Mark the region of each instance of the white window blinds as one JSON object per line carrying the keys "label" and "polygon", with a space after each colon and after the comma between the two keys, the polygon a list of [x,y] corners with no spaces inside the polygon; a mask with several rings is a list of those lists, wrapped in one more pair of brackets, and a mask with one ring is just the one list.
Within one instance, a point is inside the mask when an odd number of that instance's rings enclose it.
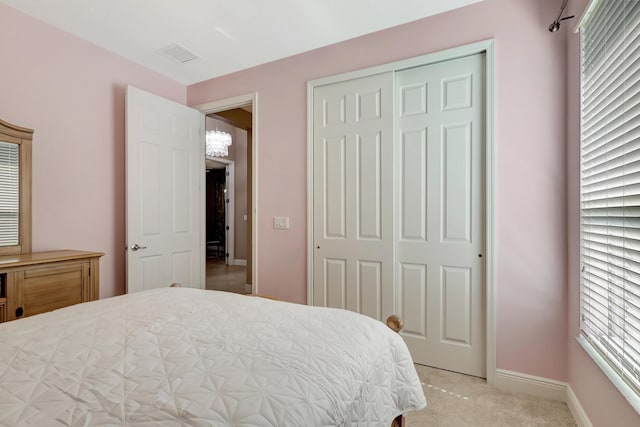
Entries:
{"label": "white window blinds", "polygon": [[581,156],[581,332],[588,344],[593,347],[611,369],[637,397],[640,393],[640,0],[601,0],[594,4],[582,29],[582,133]]}
{"label": "white window blinds", "polygon": [[0,247],[17,245],[19,241],[19,149],[18,144],[0,142]]}

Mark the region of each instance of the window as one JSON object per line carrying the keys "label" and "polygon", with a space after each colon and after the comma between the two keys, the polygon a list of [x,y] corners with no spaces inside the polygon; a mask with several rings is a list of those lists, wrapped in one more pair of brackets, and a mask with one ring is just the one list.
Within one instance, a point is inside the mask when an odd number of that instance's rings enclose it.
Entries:
{"label": "window", "polygon": [[581,342],[632,404],[640,411],[640,3],[636,0],[597,0],[592,3],[581,25],[582,41],[582,114],[581,171],[581,260],[582,264],[580,303],[581,325]]}

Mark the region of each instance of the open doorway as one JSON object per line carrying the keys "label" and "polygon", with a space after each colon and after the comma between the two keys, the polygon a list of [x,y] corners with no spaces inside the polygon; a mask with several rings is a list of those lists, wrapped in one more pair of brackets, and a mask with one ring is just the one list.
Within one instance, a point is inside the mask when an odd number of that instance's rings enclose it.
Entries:
{"label": "open doorway", "polygon": [[207,133],[206,178],[206,289],[227,291],[239,293],[250,293],[252,289],[250,268],[251,260],[251,143],[252,105],[248,104],[233,109],[206,114],[205,129]]}
{"label": "open doorway", "polygon": [[227,160],[212,160],[207,158],[205,163],[206,173],[205,183],[206,187],[205,203],[206,209],[205,229],[206,237],[206,256],[208,260],[215,259],[229,266],[230,257],[233,266],[234,242],[234,229],[233,225],[234,213],[234,196],[233,192],[234,176],[234,162]]}

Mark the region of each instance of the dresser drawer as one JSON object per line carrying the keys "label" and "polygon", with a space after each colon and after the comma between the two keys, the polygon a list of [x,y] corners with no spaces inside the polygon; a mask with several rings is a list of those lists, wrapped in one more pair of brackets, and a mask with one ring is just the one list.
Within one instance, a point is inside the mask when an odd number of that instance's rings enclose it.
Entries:
{"label": "dresser drawer", "polygon": [[89,279],[88,275],[89,263],[78,263],[62,266],[35,269],[25,271],[20,286],[21,302],[20,307],[24,308],[21,318],[50,311],[67,306],[83,302],[83,296]]}
{"label": "dresser drawer", "polygon": [[76,304],[97,299],[99,294],[98,282],[100,253],[95,253],[75,251],[58,251],[46,253],[38,253],[23,255],[21,259],[8,259],[12,262],[0,263],[0,277],[4,277],[4,284],[6,288],[5,304],[0,315],[0,322],[17,319],[51,311],[57,309]]}

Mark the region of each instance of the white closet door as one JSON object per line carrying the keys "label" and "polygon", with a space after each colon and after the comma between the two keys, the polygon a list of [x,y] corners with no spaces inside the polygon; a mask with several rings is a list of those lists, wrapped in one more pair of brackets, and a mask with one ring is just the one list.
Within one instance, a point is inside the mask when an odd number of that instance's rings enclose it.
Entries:
{"label": "white closet door", "polygon": [[463,58],[401,71],[396,76],[397,128],[397,157],[398,185],[396,195],[397,235],[396,278],[399,312],[405,324],[402,334],[416,362],[423,364],[482,377],[486,376],[484,253],[484,125],[483,121],[484,89],[484,56],[479,54]]}
{"label": "white closet door", "polygon": [[393,313],[393,73],[386,73],[369,77],[314,88],[314,247],[314,282],[313,301],[314,305],[349,309],[381,320]]}

